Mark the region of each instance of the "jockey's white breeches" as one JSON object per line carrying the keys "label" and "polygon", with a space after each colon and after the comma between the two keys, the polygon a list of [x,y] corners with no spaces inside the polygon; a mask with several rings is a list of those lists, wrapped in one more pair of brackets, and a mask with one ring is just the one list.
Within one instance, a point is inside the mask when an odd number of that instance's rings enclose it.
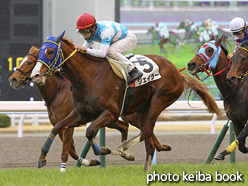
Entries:
{"label": "jockey's white breeches", "polygon": [[125,53],[130,51],[135,48],[135,47],[137,44],[137,39],[135,35],[130,31],[129,30],[126,36],[126,37],[111,44],[107,53],[106,56],[115,60],[119,61],[122,66],[123,64],[129,73],[134,67],[134,66],[127,58],[122,55],[122,53]]}

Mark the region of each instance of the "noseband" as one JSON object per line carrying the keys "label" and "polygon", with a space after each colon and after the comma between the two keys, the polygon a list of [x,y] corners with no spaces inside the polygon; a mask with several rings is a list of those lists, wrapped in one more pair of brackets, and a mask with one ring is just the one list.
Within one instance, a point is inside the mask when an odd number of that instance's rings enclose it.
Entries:
{"label": "noseband", "polygon": [[[241,74],[238,78],[239,79],[242,81],[244,78],[244,77],[248,75],[248,70],[245,71],[245,72]],[[248,54],[248,49],[247,49],[243,47],[239,47],[236,49],[242,49],[246,51]]]}
{"label": "noseband", "polygon": [[[32,67],[32,68],[25,73],[25,72],[18,68],[15,70],[21,72],[22,75],[23,73],[24,77],[22,80],[23,81],[24,81],[23,85],[24,85],[31,81],[32,80],[29,76],[28,74],[31,72],[33,71],[31,70],[33,70],[35,66]],[[37,60],[39,59],[34,55],[30,53],[26,54],[29,55],[33,57]]]}
{"label": "noseband", "polygon": [[[207,71],[207,68],[209,69],[211,70],[216,68],[222,50],[220,46],[216,46],[215,41],[210,41],[206,43],[201,47],[196,55],[200,56],[201,58],[204,62],[205,63],[200,66],[197,68],[201,71],[203,71],[207,73],[207,77],[200,79],[198,75],[195,76],[200,80],[203,81],[208,78],[211,74]],[[207,47],[210,47],[214,49],[214,53],[209,57],[206,53],[205,51]],[[226,67],[222,70],[214,74],[211,76],[215,76],[221,73],[227,69],[230,65],[231,64],[231,60],[229,58],[229,63],[227,67]],[[207,66],[207,67],[208,68],[204,67]]]}

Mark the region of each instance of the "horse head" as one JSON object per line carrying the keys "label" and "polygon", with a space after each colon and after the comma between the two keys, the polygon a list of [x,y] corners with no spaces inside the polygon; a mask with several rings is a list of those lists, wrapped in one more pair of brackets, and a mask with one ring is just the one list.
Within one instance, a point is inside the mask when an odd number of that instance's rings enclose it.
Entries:
{"label": "horse head", "polygon": [[238,47],[231,59],[232,60],[232,64],[230,69],[227,75],[226,79],[229,86],[233,86],[237,84],[239,79],[243,80],[242,79],[248,74],[248,41],[244,41],[241,45],[242,46]]}
{"label": "horse head", "polygon": [[29,51],[29,53],[25,56],[21,62],[19,67],[9,78],[10,86],[11,86],[16,89],[20,88],[21,85],[23,85],[31,80],[29,77],[34,67],[35,66],[38,59],[39,51],[39,49],[34,46],[32,46]]}
{"label": "horse head", "polygon": [[153,26],[150,26],[148,29],[146,34],[150,34],[154,32],[154,30],[155,30]]}
{"label": "horse head", "polygon": [[55,37],[48,37],[46,41],[44,41],[40,49],[39,57],[37,61],[38,62],[35,66],[30,77],[32,78],[34,82],[41,85],[45,84],[45,80],[51,76],[52,72],[53,72],[61,66],[63,58],[62,53],[62,41],[61,41],[65,33],[65,31],[63,31],[59,36]]}
{"label": "horse head", "polygon": [[215,41],[213,37],[208,42],[202,45],[195,56],[188,64],[188,69],[191,75],[197,75],[197,73],[205,71],[203,70],[205,69],[211,69],[209,70],[215,69],[221,52],[221,48],[220,45],[223,37],[222,37],[216,41]]}

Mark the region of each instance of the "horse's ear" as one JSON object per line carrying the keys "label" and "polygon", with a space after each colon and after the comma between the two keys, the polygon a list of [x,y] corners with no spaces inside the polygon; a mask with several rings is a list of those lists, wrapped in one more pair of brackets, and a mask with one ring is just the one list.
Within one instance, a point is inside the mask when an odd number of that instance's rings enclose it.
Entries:
{"label": "horse's ear", "polygon": [[216,41],[216,45],[219,46],[221,43],[224,36],[223,35]]}
{"label": "horse's ear", "polygon": [[54,40],[57,44],[60,40],[61,42],[61,40],[63,37],[65,33],[65,29],[61,34],[54,39]]}
{"label": "horse's ear", "polygon": [[46,40],[50,37],[50,33],[49,33],[46,39]]}
{"label": "horse's ear", "polygon": [[213,35],[212,35],[210,39],[210,41],[214,40],[215,39]]}

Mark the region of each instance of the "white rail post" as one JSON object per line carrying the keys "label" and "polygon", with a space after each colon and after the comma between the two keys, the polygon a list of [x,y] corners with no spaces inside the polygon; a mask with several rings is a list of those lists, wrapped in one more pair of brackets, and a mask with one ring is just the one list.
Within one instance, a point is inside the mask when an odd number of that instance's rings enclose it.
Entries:
{"label": "white rail post", "polygon": [[215,113],[214,113],[211,123],[211,134],[215,134],[215,122],[217,118],[217,114]]}
{"label": "white rail post", "polygon": [[23,134],[23,126],[24,120],[26,116],[26,114],[23,114],[20,119],[19,121],[18,128],[18,137],[21,138],[22,138]]}
{"label": "white rail post", "polygon": [[35,113],[33,116],[33,126],[38,126],[39,124],[39,118],[38,113]]}
{"label": "white rail post", "polygon": [[11,125],[12,127],[15,126],[15,114],[13,113],[14,114],[10,114],[11,121]]}

